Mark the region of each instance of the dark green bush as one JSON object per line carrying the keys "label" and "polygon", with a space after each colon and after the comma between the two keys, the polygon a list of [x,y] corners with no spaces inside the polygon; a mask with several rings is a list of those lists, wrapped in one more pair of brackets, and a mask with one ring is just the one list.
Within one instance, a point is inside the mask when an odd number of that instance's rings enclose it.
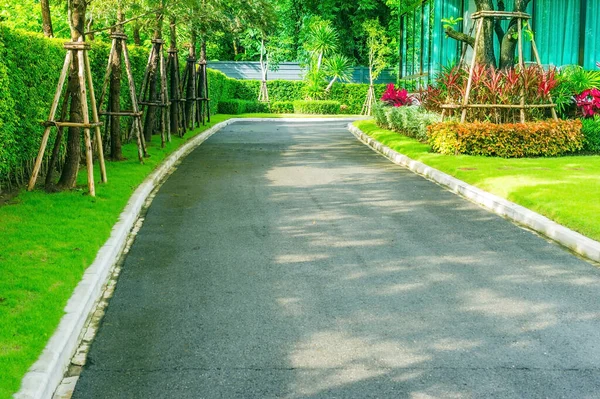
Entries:
{"label": "dark green bush", "polygon": [[294,106],[292,101],[277,101],[271,103],[270,109],[272,113],[284,114],[285,113],[294,113]]}
{"label": "dark green bush", "polygon": [[[0,185],[15,181],[21,183],[26,180],[38,151],[44,128],[39,124],[47,118],[65,57],[64,40],[48,39],[39,34],[11,29],[0,23]],[[96,95],[99,96],[106,67],[110,44],[95,41],[89,54]],[[132,70],[137,84],[141,84],[147,59],[147,49],[130,46]],[[130,107],[126,83],[122,87],[122,100],[125,107]],[[48,145],[48,152],[52,149],[55,131],[52,132]]]}
{"label": "dark green bush", "polygon": [[578,120],[550,120],[524,123],[508,124],[495,124],[487,122],[473,122],[469,123],[449,122],[444,122],[431,125],[428,129],[429,141],[435,151],[447,155],[461,154],[506,157],[524,157],[557,156],[579,151],[583,148],[585,139],[581,131],[582,123]]}
{"label": "dark green bush", "polygon": [[225,114],[230,114],[234,115],[246,113],[265,113],[269,112],[268,104],[255,101],[244,100],[236,99],[231,99],[227,100],[222,100],[218,102],[218,113]]}
{"label": "dark green bush", "polygon": [[584,145],[584,150],[591,152],[600,153],[600,117],[596,116],[596,118],[582,119],[582,132],[585,138]]}
{"label": "dark green bush", "polygon": [[341,105],[339,101],[321,100],[300,100],[293,102],[294,112],[298,114],[311,114],[332,115],[339,114]]}

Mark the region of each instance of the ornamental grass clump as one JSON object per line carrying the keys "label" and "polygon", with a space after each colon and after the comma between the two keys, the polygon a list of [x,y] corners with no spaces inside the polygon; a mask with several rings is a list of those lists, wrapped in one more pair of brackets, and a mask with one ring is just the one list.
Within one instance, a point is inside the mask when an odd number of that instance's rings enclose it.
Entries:
{"label": "ornamental grass clump", "polygon": [[[528,66],[522,69],[515,68],[499,69],[490,66],[476,65],[473,70],[472,85],[469,100],[469,104],[494,105],[518,105],[523,97],[526,105],[548,104],[553,91],[558,86],[557,71],[553,68],[546,70],[538,66]],[[463,105],[469,73],[465,68],[454,67],[443,70],[432,85],[422,93],[422,104],[427,110],[441,112],[443,104],[458,105]],[[494,108],[470,108],[467,113],[467,121],[486,121],[494,123],[515,123],[520,121],[520,111],[516,109],[498,107]],[[550,115],[549,109],[531,108],[525,110],[527,121],[547,119]],[[460,112],[460,108],[447,110],[449,117]]]}

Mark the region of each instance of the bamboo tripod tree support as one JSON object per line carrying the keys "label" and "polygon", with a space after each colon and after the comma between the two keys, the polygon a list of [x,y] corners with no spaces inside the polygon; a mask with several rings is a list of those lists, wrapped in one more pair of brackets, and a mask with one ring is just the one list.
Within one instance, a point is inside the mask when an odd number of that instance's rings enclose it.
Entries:
{"label": "bamboo tripod tree support", "polygon": [[168,51],[167,71],[169,72],[170,106],[170,131],[175,132],[181,137],[183,137],[187,130],[185,122],[185,104],[186,100],[182,94],[182,90],[179,71],[180,71],[178,55],[178,49],[171,47]]}
{"label": "bamboo tripod tree support", "polygon": [[[148,156],[146,149],[145,140],[143,134],[143,127],[141,118],[142,114],[139,109],[130,60],[126,41],[128,35],[118,32],[111,34],[112,44],[108,60],[108,64],[104,80],[101,95],[98,104],[99,114],[109,116],[107,117],[115,116],[120,118],[122,116],[129,116],[133,118],[132,130],[135,134],[138,150],[138,157],[140,162],[143,163],[143,158]],[[132,106],[132,110],[116,112],[108,110],[103,111],[102,107],[106,94],[109,81],[112,73],[111,60],[116,56],[118,47],[122,50],[128,82],[129,93]]]}
{"label": "bamboo tripod tree support", "polygon": [[[67,51],[63,67],[50,111],[48,120],[44,123],[45,129],[32,174],[28,186],[29,191],[33,190],[37,180],[52,127],[56,126],[59,130],[65,127],[74,127],[83,128],[86,158],[86,165],[88,176],[88,187],[90,196],[95,196],[95,189],[93,169],[93,156],[92,152],[91,127],[95,130],[95,141],[100,168],[102,182],[107,183],[106,167],[105,167],[100,128],[102,124],[99,120],[88,53],[90,46],[81,39],[76,42],[68,42],[63,45]],[[83,117],[83,122],[64,121],[55,119],[59,101],[63,93],[64,85],[68,74],[76,58],[78,66],[77,73],[81,98],[81,109]],[[92,117],[91,123],[88,106],[88,99],[91,105]],[[64,100],[65,104],[70,93],[67,89]],[[86,84],[89,90],[89,99]]]}
{"label": "bamboo tripod tree support", "polygon": [[198,78],[198,72],[196,66],[197,59],[196,58],[192,47],[190,51],[190,55],[187,59],[185,68],[183,73],[182,86],[185,90],[185,122],[186,128],[194,129],[203,118],[199,113],[201,112],[201,106],[200,99],[197,94],[198,84],[197,86]]}
{"label": "bamboo tripod tree support", "polygon": [[[138,102],[142,107],[140,108],[143,113],[143,107],[146,107],[146,112],[154,112],[155,107],[160,108],[160,125],[161,145],[164,147],[166,141],[171,141],[170,125],[168,122],[168,111],[169,103],[167,87],[167,77],[165,59],[163,55],[164,47],[164,40],[160,39],[152,39],[152,48],[149,56],[144,78],[139,97],[142,100]],[[150,98],[150,94],[151,78],[157,78],[157,74],[160,81],[160,90],[158,98]],[[159,61],[159,66],[155,74],[152,73],[152,60],[157,58]]]}
{"label": "bamboo tripod tree support", "polygon": [[264,102],[269,103],[269,96],[267,82],[267,73],[269,66],[269,56],[266,51],[265,42],[264,38],[261,39],[260,60],[261,72],[262,78],[260,90],[258,98],[258,102]]}
{"label": "bamboo tripod tree support", "polygon": [[367,97],[365,103],[364,103],[361,111],[361,115],[366,115],[368,116],[372,114],[372,109],[375,102],[375,89],[373,83],[371,83],[368,90]]}
{"label": "bamboo tripod tree support", "polygon": [[207,68],[207,63],[205,60],[201,60],[198,64],[198,86],[197,93],[199,97],[200,105],[200,111],[198,115],[200,123],[204,124],[204,120],[206,117],[207,122],[210,123],[210,104],[208,83]]}
{"label": "bamboo tripod tree support", "polygon": [[[473,45],[473,53],[471,63],[469,69],[469,75],[462,105],[446,104],[442,105],[443,110],[442,119],[446,114],[446,110],[455,109],[461,109],[461,123],[465,123],[468,109],[473,108],[494,108],[515,109],[519,110],[521,124],[526,122],[525,110],[533,108],[550,108],[554,120],[558,120],[555,105],[550,94],[548,96],[548,103],[544,104],[525,104],[525,98],[524,87],[522,87],[519,104],[470,104],[469,102],[472,89],[473,79],[477,56],[478,46],[482,39],[483,27],[485,19],[516,19],[517,23],[517,31],[518,65],[521,71],[524,71],[525,65],[523,54],[523,21],[527,21],[532,18],[529,14],[520,12],[488,11],[480,11],[473,14],[472,17],[476,31],[475,41]],[[533,36],[532,38],[532,51],[538,66],[542,68],[540,57]],[[461,58],[461,63],[463,62],[466,51],[466,46],[464,46]]]}

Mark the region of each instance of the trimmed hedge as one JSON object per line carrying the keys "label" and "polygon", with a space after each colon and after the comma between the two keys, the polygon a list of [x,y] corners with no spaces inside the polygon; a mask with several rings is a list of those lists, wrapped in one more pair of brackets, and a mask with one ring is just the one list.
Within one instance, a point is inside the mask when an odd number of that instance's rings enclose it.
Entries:
{"label": "trimmed hedge", "polygon": [[321,100],[317,101],[305,100],[299,101],[293,101],[294,112],[300,114],[313,114],[330,115],[334,115],[339,113],[341,104],[337,101]]}
{"label": "trimmed hedge", "polygon": [[[357,84],[335,83],[330,92],[327,100],[339,101],[345,114],[360,114],[363,105],[366,99],[368,88],[368,84]],[[284,102],[304,100],[306,96],[306,83],[302,81],[267,80],[267,85],[269,93],[269,98],[271,102]],[[241,80],[236,83],[235,93],[233,98],[248,100],[257,100],[260,88],[260,81],[254,80]],[[375,84],[376,98],[380,98],[386,88],[385,84]]]}
{"label": "trimmed hedge", "polygon": [[227,114],[236,114],[251,113],[269,113],[269,107],[267,103],[263,103],[256,101],[233,99],[229,100],[223,100],[218,102],[218,113]]}
{"label": "trimmed hedge", "polygon": [[[47,119],[59,76],[64,62],[65,52],[63,46],[64,40],[56,39],[47,39],[43,35],[19,30],[14,30],[0,24],[0,144],[0,185],[15,181],[21,183],[27,179],[38,151],[44,128],[39,123]],[[110,43],[91,42],[92,48],[89,54],[96,95],[99,96],[110,48]],[[131,46],[130,51],[131,61],[134,77],[140,85],[143,78],[148,54],[147,49]],[[123,84],[121,93],[124,107],[130,107],[127,84]],[[52,149],[55,132],[53,130],[47,148],[48,153]]]}
{"label": "trimmed hedge", "polygon": [[286,113],[293,113],[294,111],[293,101],[277,101],[272,103],[271,102],[270,111],[273,113],[283,114]]}
{"label": "trimmed hedge", "polygon": [[373,115],[378,126],[397,132],[406,136],[415,138],[422,142],[426,142],[428,138],[427,133],[427,127],[435,123],[441,122],[441,115],[433,112],[427,112],[424,108],[416,106],[409,106],[395,107],[387,105],[379,101],[373,108]]}
{"label": "trimmed hedge", "polygon": [[556,156],[579,151],[583,148],[585,138],[581,131],[583,126],[580,120],[557,121],[548,121],[530,122],[523,124],[495,124],[487,122],[460,123],[456,122],[444,122],[432,125],[428,128],[429,142],[434,151],[447,155],[461,154],[505,157],[503,158],[522,157]]}
{"label": "trimmed hedge", "polygon": [[591,152],[600,153],[600,117],[596,115],[596,117],[588,119],[582,119],[582,132],[585,138],[584,146],[584,150]]}

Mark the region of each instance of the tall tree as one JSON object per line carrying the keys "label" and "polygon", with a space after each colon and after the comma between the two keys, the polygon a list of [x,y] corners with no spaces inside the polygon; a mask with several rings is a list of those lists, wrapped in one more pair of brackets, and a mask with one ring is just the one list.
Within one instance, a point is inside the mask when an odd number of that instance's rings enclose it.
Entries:
{"label": "tall tree", "polygon": [[42,28],[43,32],[46,37],[54,37],[50,9],[49,0],[40,0],[41,11],[42,17]]}
{"label": "tall tree", "polygon": [[[511,67],[514,65],[515,52],[517,44],[517,18],[510,19],[508,28],[504,30],[499,19],[485,18],[482,33],[482,40],[479,41],[477,51],[477,63],[495,66],[502,68]],[[475,0],[475,3],[477,11],[506,11],[505,0],[498,0],[496,6],[493,0]],[[464,33],[456,31],[450,24],[445,30],[447,35],[452,38],[465,43],[472,47],[475,45],[475,37]],[[531,0],[515,0],[513,12],[525,12]],[[494,41],[496,37],[500,45],[500,52],[499,63],[497,59],[494,48]]]}
{"label": "tall tree", "polygon": [[[58,189],[69,189],[75,186],[81,157],[81,129],[78,127],[69,127],[67,138],[66,158],[58,184]],[[69,114],[70,112],[70,121],[80,123],[83,121],[81,106],[82,101],[79,81],[78,77],[79,63],[77,57],[73,57],[68,82],[68,88],[71,98]],[[87,0],[69,0],[69,13],[71,36],[72,42],[77,42],[83,37],[85,30]]]}

